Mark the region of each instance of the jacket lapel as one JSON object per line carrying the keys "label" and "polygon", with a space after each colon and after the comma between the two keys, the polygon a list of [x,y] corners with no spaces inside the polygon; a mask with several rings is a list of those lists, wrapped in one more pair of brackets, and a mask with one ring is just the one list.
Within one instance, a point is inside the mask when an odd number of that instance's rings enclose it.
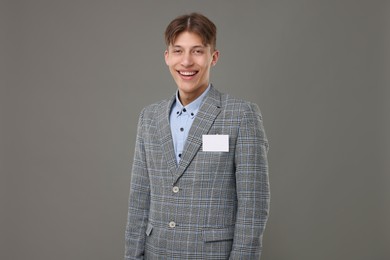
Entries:
{"label": "jacket lapel", "polygon": [[160,142],[164,158],[167,163],[168,167],[174,177],[177,167],[177,166],[172,137],[170,125],[169,118],[171,107],[175,99],[175,96],[169,100],[162,103],[160,105],[159,111],[161,111],[157,118],[158,133],[160,138]]}
{"label": "jacket lapel", "polygon": [[198,151],[202,143],[202,135],[207,134],[221,110],[221,95],[212,85],[206,97],[197,114],[191,127],[186,141],[181,159],[176,171],[174,178],[174,184],[184,172]]}

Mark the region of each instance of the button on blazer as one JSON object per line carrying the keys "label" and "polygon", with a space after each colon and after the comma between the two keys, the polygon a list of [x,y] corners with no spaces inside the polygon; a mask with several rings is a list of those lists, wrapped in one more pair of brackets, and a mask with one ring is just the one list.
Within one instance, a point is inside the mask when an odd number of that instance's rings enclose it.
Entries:
{"label": "button on blazer", "polygon": [[[263,233],[268,218],[270,197],[267,156],[268,142],[264,131],[262,116],[257,105],[221,93],[211,86],[195,118],[188,135],[180,162],[176,162],[169,120],[170,110],[176,96],[144,108],[140,115],[131,178],[128,214],[125,236],[125,259],[249,259],[260,259]],[[202,149],[202,135],[229,135],[229,152],[207,152]]]}

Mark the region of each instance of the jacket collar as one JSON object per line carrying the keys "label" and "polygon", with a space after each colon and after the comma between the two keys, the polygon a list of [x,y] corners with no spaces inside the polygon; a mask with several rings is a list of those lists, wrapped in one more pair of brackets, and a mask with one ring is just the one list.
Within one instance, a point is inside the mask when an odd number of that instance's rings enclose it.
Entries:
{"label": "jacket collar", "polygon": [[177,166],[169,120],[169,116],[172,105],[176,97],[174,96],[166,102],[161,103],[159,111],[161,111],[157,118],[160,138],[160,142],[168,168],[172,174],[174,184],[177,181],[187,168],[202,145],[202,135],[207,134],[221,110],[221,93],[211,85],[209,90],[198,112],[190,129],[183,151],[181,159]]}

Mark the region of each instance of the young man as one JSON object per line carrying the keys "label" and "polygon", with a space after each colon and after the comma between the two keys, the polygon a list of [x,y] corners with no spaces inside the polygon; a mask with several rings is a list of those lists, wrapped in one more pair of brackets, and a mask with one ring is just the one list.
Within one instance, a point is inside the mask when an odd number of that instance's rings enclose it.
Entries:
{"label": "young man", "polygon": [[269,189],[267,156],[268,144],[263,127],[262,118],[257,105],[231,97],[216,90],[209,82],[210,70],[218,61],[219,53],[216,49],[216,27],[209,19],[198,13],[178,17],[169,24],[165,33],[166,46],[165,60],[178,88],[176,95],[171,98],[149,106],[142,111],[139,120],[134,159],[132,171],[126,235],[125,259],[243,259],[247,260],[260,258],[263,233],[268,217],[270,194]]}

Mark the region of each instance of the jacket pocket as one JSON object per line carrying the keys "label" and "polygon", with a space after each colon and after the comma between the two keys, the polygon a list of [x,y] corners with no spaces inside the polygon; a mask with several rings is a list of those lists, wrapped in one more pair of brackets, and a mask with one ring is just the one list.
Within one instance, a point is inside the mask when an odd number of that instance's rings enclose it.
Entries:
{"label": "jacket pocket", "polygon": [[150,236],[152,232],[153,228],[152,224],[148,223],[147,226],[146,231],[145,232],[147,236]]}
{"label": "jacket pocket", "polygon": [[203,230],[203,241],[206,242],[212,242],[229,240],[233,240],[234,234],[234,229],[233,227],[231,228],[227,228],[213,229],[209,229]]}

